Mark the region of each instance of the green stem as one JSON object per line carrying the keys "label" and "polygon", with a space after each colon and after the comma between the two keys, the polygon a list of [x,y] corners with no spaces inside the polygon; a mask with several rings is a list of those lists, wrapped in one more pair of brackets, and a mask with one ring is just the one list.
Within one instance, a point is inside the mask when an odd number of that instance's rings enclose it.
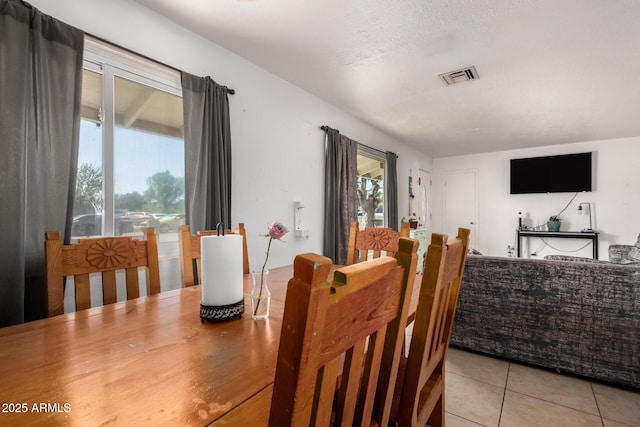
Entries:
{"label": "green stem", "polygon": [[270,237],[266,254],[265,261],[263,265],[261,270],[260,283],[260,289],[257,303],[256,304],[254,311],[254,316],[257,315],[257,314],[262,297],[264,278],[264,273],[265,269],[268,259],[270,251],[270,247],[273,239],[274,238]]}

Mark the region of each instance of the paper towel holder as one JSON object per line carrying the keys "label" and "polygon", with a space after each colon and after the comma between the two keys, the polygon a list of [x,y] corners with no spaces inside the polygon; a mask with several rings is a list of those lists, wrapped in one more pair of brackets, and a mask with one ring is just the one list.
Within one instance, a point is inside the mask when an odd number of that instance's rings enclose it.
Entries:
{"label": "paper towel holder", "polygon": [[[237,318],[242,318],[244,311],[244,298],[235,303],[223,305],[210,305],[200,304],[200,317],[201,323],[208,321],[222,321]],[[218,237],[225,237],[225,231],[224,226],[221,222],[216,225],[216,233]],[[201,268],[204,258],[201,258]]]}

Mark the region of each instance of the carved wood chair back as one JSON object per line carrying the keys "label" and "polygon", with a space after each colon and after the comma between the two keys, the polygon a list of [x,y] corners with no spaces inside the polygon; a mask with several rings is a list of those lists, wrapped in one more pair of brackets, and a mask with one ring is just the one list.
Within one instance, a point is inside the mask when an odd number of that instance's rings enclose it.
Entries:
{"label": "carved wood chair back", "polygon": [[117,301],[116,280],[116,271],[124,270],[126,282],[126,298],[131,299],[140,297],[138,268],[145,269],[147,295],[160,293],[160,282],[157,238],[154,228],[146,228],[144,232],[144,240],[134,240],[131,236],[103,237],[80,239],[78,243],[63,245],[60,231],[49,231],[45,233],[45,255],[46,273],[47,317],[64,314],[64,286],[67,277],[73,277],[75,290],[75,310],[91,308],[90,273],[101,273],[103,304],[109,304]]}
{"label": "carved wood chair back", "polygon": [[352,222],[350,230],[349,246],[347,260],[347,265],[349,265],[369,259],[377,258],[383,255],[393,256],[398,249],[398,239],[401,237],[409,237],[410,233],[409,222],[401,222],[401,229],[399,232],[390,228],[381,228],[371,227],[359,230],[358,222]]}

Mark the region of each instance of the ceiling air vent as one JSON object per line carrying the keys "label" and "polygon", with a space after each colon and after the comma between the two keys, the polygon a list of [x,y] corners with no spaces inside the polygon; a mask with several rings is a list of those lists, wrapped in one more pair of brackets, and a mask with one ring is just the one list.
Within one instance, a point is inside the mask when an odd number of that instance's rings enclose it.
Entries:
{"label": "ceiling air vent", "polygon": [[440,79],[448,86],[472,80],[475,80],[479,78],[479,76],[474,66],[446,73],[439,75]]}

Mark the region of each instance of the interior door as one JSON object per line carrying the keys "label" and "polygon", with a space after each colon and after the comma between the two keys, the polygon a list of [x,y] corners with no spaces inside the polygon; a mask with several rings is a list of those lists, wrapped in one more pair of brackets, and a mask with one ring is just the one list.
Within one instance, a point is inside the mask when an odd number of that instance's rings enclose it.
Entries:
{"label": "interior door", "polygon": [[478,170],[457,170],[445,171],[444,178],[444,215],[443,224],[445,233],[452,237],[456,236],[458,227],[467,228],[471,229],[470,240],[470,248],[477,249],[478,235],[478,225],[477,221],[478,203]]}

